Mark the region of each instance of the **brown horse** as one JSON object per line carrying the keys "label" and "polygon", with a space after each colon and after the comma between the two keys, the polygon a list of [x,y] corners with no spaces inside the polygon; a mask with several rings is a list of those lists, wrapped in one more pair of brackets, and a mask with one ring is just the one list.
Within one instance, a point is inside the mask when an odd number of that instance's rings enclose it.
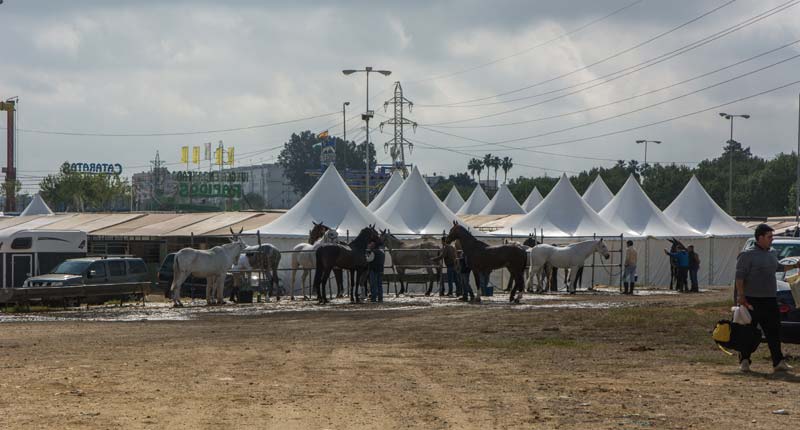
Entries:
{"label": "brown horse", "polygon": [[503,268],[508,269],[514,282],[514,286],[510,293],[510,301],[515,302],[515,292],[524,288],[524,273],[526,265],[527,254],[521,246],[511,245],[490,246],[486,243],[478,240],[464,227],[454,221],[452,227],[445,240],[448,244],[458,240],[465,255],[476,282],[477,288],[476,302],[480,302],[480,289],[482,277],[488,278],[492,270]]}
{"label": "brown horse", "polygon": [[[316,270],[314,280],[314,288],[318,295],[319,304],[328,303],[324,289],[333,268],[356,270],[356,282],[350,291],[351,302],[356,303],[360,302],[358,287],[365,283],[368,264],[366,257],[367,244],[372,241],[379,243],[380,238],[375,228],[371,225],[362,229],[356,238],[345,246],[341,245],[330,246],[323,246],[316,249]],[[338,283],[341,284],[341,270],[336,274]]]}
{"label": "brown horse", "polygon": [[431,261],[437,256],[441,245],[432,241],[424,241],[418,244],[409,244],[402,241],[393,235],[387,230],[381,230],[381,239],[390,253],[392,263],[398,275],[398,279],[401,285],[401,289],[397,296],[406,292],[405,284],[403,278],[405,275],[406,270],[417,270],[424,269],[430,277],[425,295],[428,296],[431,294],[434,282],[431,276],[435,271],[437,280],[441,278],[441,266],[432,266]]}

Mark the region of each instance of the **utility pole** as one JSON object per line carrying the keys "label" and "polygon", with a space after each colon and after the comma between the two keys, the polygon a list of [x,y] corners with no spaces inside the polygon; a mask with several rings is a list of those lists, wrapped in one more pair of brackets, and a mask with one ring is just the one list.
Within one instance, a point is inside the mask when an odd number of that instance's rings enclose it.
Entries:
{"label": "utility pole", "polygon": [[[648,143],[652,143],[659,144],[661,143],[661,141],[655,140],[636,140],[636,143],[639,144],[643,143],[644,145],[645,150],[644,151],[644,155],[643,168],[647,166],[647,147]],[[644,179],[642,176],[642,181],[643,183]]]}
{"label": "utility pole", "polygon": [[385,151],[389,151],[393,161],[394,168],[402,170],[404,177],[408,174],[405,161],[405,145],[409,146],[409,152],[413,151],[413,144],[404,138],[404,125],[411,125],[416,131],[417,123],[404,117],[404,105],[408,105],[410,113],[413,107],[413,102],[404,97],[401,85],[399,81],[395,82],[394,96],[390,99],[384,102],[385,111],[389,104],[394,105],[394,118],[380,123],[380,128],[382,132],[384,124],[394,125],[394,134],[393,138],[385,143]]}
{"label": "utility pole", "polygon": [[343,135],[342,139],[345,145],[345,149],[343,152],[345,158],[344,159],[342,165],[344,169],[346,175],[347,163],[347,146],[346,129],[347,131],[346,122],[346,107],[351,103],[348,101],[344,102],[342,106],[343,122]]}
{"label": "utility pole", "polygon": [[4,102],[0,101],[0,111],[6,111],[7,115],[7,166],[3,170],[5,173],[5,181],[6,193],[4,210],[7,212],[14,212],[16,209],[16,172],[14,164],[15,143],[14,139],[15,135],[15,123],[14,123],[17,100],[9,99]]}
{"label": "utility pole", "polygon": [[795,193],[796,195],[795,204],[796,218],[795,216],[796,226],[800,227],[800,93],[798,96],[798,129],[797,142],[798,146],[796,156],[797,154],[797,176]]}
{"label": "utility pole", "polygon": [[728,155],[729,159],[729,182],[728,205],[728,214],[732,216],[733,176],[733,144],[737,142],[733,138],[733,127],[734,119],[737,118],[750,119],[750,114],[729,114],[722,112],[719,113],[720,117],[730,121],[730,138],[727,143],[730,145],[730,150]]}
{"label": "utility pole", "polygon": [[372,173],[370,168],[369,137],[369,121],[374,115],[374,111],[369,110],[369,72],[376,72],[388,77],[392,72],[388,70],[374,70],[372,66],[368,66],[361,70],[353,69],[347,69],[342,71],[344,75],[350,75],[357,72],[364,72],[366,75],[366,112],[362,114],[362,118],[365,122],[366,126],[365,154],[366,174],[365,199],[366,204],[370,204],[370,177]]}

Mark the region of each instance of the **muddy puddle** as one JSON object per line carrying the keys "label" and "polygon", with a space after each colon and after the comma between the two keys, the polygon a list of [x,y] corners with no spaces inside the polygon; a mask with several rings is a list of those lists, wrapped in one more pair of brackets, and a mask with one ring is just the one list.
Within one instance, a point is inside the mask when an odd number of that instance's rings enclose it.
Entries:
{"label": "muddy puddle", "polygon": [[[196,319],[206,316],[255,316],[283,312],[352,312],[379,311],[394,312],[445,307],[468,306],[479,306],[484,309],[512,309],[521,311],[541,309],[605,309],[637,305],[636,303],[598,300],[598,298],[619,296],[618,288],[605,287],[587,291],[580,291],[573,296],[565,293],[525,294],[521,304],[509,304],[506,293],[484,298],[480,305],[466,304],[452,297],[426,296],[417,295],[400,297],[386,296],[384,303],[369,303],[353,304],[346,298],[333,299],[329,304],[319,305],[313,300],[293,300],[283,299],[278,302],[246,304],[231,304],[210,307],[206,306],[204,300],[184,301],[184,308],[173,308],[169,302],[152,302],[145,305],[135,304],[84,307],[71,309],[58,309],[45,311],[6,313],[0,311],[0,323],[21,322],[81,321],[102,322],[171,321],[182,321]],[[679,294],[673,291],[638,289],[637,295],[649,296]]]}

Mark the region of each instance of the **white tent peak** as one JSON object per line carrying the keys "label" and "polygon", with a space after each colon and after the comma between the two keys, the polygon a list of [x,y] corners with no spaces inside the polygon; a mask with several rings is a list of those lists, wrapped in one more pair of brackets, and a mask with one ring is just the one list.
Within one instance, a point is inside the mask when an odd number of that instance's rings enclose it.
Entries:
{"label": "white tent peak", "polygon": [[457,212],[458,215],[463,215],[478,214],[490,201],[488,197],[480,185],[478,183],[470,196],[467,200]]}
{"label": "white tent peak", "polygon": [[599,174],[587,189],[583,195],[583,199],[597,212],[599,212],[613,199],[614,195],[610,190]]}
{"label": "white tent peak", "polygon": [[465,202],[460,193],[455,185],[453,186],[443,202],[453,213],[457,212]]}
{"label": "white tent peak", "polygon": [[669,237],[687,237],[698,236],[699,233],[682,224],[678,224],[667,217],[648,197],[634,176],[631,174],[616,196],[598,213],[601,217],[627,234],[638,236]]}
{"label": "white tent peak", "polygon": [[405,230],[420,234],[440,234],[449,230],[453,221],[458,220],[457,216],[435,195],[422,176],[416,165],[411,173],[396,192],[376,211],[375,215],[389,223]]}
{"label": "white tent peak", "polygon": [[514,235],[526,235],[533,232],[542,233],[546,236],[555,237],[590,237],[595,234],[599,236],[618,236],[622,231],[603,220],[581,197],[570,182],[566,175],[563,175],[552,190],[543,201],[530,212],[523,216],[508,228],[498,231],[497,234],[504,235],[510,234],[513,229]]}
{"label": "white tent peak", "polygon": [[481,210],[480,215],[521,214],[525,214],[526,212],[518,202],[511,192],[506,184],[501,184],[501,185],[496,193],[489,203]]}
{"label": "white tent peak", "polygon": [[38,215],[53,215],[52,211],[40,195],[39,193],[36,193],[32,200],[22,212],[19,216]]}
{"label": "white tent peak", "polygon": [[535,208],[543,199],[543,197],[535,185],[533,189],[530,193],[524,202],[521,206],[527,212],[529,212]]}
{"label": "white tent peak", "polygon": [[313,222],[321,222],[332,228],[337,228],[339,235],[346,235],[349,231],[350,237],[354,236],[362,229],[368,225],[374,224],[377,229],[390,229],[399,233],[413,233],[403,228],[399,228],[379,218],[362,203],[349,188],[339,174],[334,165],[330,165],[314,186],[298,203],[276,220],[259,228],[247,231],[246,234],[254,234],[259,230],[262,235],[269,236],[299,237],[307,236]]}
{"label": "white tent peak", "polygon": [[684,224],[705,235],[718,236],[751,236],[753,232],[740,224],[723,210],[711,197],[706,191],[694,174],[682,191],[664,211],[665,215],[679,224]]}
{"label": "white tent peak", "polygon": [[395,170],[390,177],[381,190],[370,203],[367,207],[372,211],[376,211],[380,206],[384,204],[402,184],[404,181],[400,170]]}

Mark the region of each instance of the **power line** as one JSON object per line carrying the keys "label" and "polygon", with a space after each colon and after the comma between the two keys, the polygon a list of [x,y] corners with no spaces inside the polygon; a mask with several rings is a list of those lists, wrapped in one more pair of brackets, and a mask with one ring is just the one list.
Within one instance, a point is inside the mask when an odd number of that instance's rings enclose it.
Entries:
{"label": "power line", "polygon": [[[625,102],[649,95],[709,76],[745,63],[764,56],[793,45],[800,43],[800,39],[795,40],[779,47],[759,54],[737,62],[672,84],[606,103],[560,114],[518,121],[513,122],[478,125],[446,126],[439,126],[423,124],[422,127],[454,129],[457,128],[493,128],[518,125],[560,118],[577,114],[583,113]],[[780,64],[798,57],[794,56],[741,75],[723,82],[724,83],[749,75]]]}
{"label": "power line", "polygon": [[489,118],[519,111],[537,106],[587,90],[621,78],[688,52],[762,20],[800,3],[800,1],[792,0],[794,3],[779,10],[774,9],[757,15],[726,29],[662,55],[637,64],[588,81],[535,95],[529,97],[535,97],[555,93],[607,78],[622,72],[624,73],[593,85],[565,94],[535,103],[499,112],[469,118],[429,124],[427,126],[441,126]]}
{"label": "power line", "polygon": [[453,105],[481,101],[503,96],[511,94],[552,82],[585,70],[608,61],[644,46],[708,16],[735,2],[737,0],[729,0],[729,1],[683,23],[648,39],[633,46],[617,52],[587,65],[548,79],[516,89],[485,97],[443,104],[441,105]]}
{"label": "power line", "polygon": [[553,38],[547,40],[536,45],[503,57],[502,57],[457,71],[429,77],[416,80],[408,81],[408,83],[418,83],[448,78],[473,71],[516,57],[522,55],[579,32],[596,24],[606,20],[640,3],[645,0],[637,0],[613,11],[605,15],[590,21],[578,27]]}

